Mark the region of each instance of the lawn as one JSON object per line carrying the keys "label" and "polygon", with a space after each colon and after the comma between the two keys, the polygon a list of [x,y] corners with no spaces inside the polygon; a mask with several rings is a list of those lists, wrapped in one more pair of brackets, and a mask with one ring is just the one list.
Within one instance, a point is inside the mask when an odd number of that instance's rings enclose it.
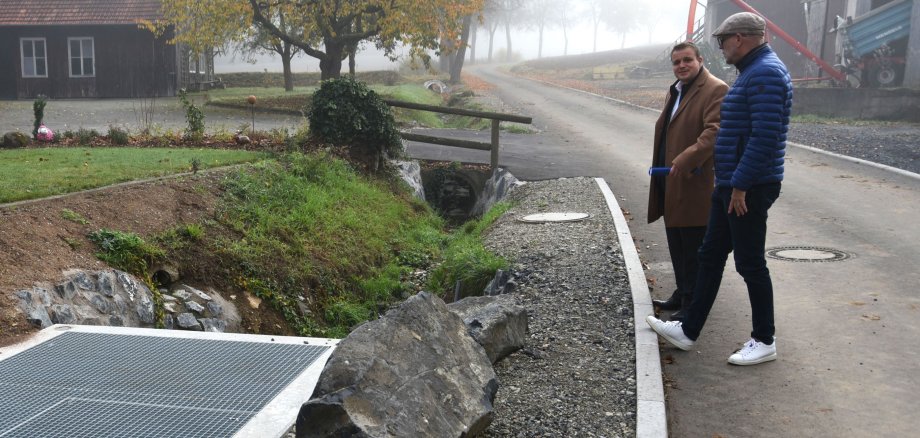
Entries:
{"label": "lawn", "polygon": [[156,177],[190,171],[194,166],[200,169],[257,161],[266,158],[268,154],[239,150],[152,148],[39,148],[26,149],[0,150],[0,203],[12,202],[74,192],[121,182]]}

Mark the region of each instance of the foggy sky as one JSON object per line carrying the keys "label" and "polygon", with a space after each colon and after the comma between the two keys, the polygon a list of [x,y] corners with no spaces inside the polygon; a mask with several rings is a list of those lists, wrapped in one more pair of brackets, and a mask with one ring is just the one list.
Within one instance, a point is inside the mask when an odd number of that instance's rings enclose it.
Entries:
{"label": "foggy sky", "polygon": [[[656,0],[657,11],[661,14],[651,34],[651,44],[675,42],[685,34],[690,0]],[[279,72],[283,69],[279,57],[259,56],[257,64],[251,64],[231,55],[218,57],[215,61],[216,73],[264,71]],[[568,55],[592,52],[593,26],[589,19],[572,25],[568,31],[569,37]],[[372,44],[368,44],[363,51],[358,54],[356,64],[358,70],[393,70],[398,68],[400,62],[392,63],[381,53],[375,50]],[[538,50],[538,35],[536,31],[512,28],[512,42],[513,52],[520,54],[526,59],[536,58]],[[563,34],[560,28],[551,28],[544,31],[543,56],[561,56],[563,52]],[[601,24],[598,30],[597,51],[611,50],[620,48],[622,36],[607,30],[605,25]],[[319,72],[319,60],[301,54],[292,61],[293,72]],[[643,28],[627,34],[624,47],[635,47],[649,44],[650,33]],[[488,52],[488,32],[484,29],[480,29],[476,43],[477,47],[476,51],[477,59],[485,60]],[[493,52],[502,50],[506,47],[504,29],[496,30]],[[697,12],[697,19],[704,13],[701,7]],[[342,68],[347,69],[347,63]]]}

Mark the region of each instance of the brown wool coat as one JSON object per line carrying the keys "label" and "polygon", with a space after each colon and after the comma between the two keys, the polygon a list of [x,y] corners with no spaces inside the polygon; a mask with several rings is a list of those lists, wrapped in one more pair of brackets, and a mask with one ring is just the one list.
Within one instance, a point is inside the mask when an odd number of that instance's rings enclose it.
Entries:
{"label": "brown wool coat", "polygon": [[[660,210],[656,178],[651,179],[648,209],[648,222],[652,223],[664,215],[666,227],[690,227],[707,225],[714,182],[713,159],[714,144],[720,121],[720,106],[728,88],[724,82],[712,75],[704,68],[681,99],[677,110],[667,128],[665,167],[675,163],[686,172],[681,177],[667,176],[664,211]],[[665,108],[656,123],[653,149],[653,160],[658,148],[665,119]],[[691,174],[690,169],[701,168],[701,174]]]}

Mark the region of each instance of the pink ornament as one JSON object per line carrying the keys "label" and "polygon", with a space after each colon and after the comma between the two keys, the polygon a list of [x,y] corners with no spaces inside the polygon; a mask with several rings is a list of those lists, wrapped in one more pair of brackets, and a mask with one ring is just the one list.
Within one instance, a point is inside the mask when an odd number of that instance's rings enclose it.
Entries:
{"label": "pink ornament", "polygon": [[37,139],[41,141],[48,142],[52,142],[54,139],[54,134],[52,130],[41,123],[37,131]]}

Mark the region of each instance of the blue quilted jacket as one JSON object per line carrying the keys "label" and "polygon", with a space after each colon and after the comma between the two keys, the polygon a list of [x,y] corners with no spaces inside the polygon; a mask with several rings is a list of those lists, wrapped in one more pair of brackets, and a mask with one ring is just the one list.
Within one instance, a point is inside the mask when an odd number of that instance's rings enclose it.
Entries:
{"label": "blue quilted jacket", "polygon": [[739,75],[725,97],[721,106],[721,124],[716,138],[714,154],[716,185],[747,190],[753,185],[783,181],[785,146],[793,94],[790,76],[787,69],[769,46],[763,45],[747,55],[737,64]]}

